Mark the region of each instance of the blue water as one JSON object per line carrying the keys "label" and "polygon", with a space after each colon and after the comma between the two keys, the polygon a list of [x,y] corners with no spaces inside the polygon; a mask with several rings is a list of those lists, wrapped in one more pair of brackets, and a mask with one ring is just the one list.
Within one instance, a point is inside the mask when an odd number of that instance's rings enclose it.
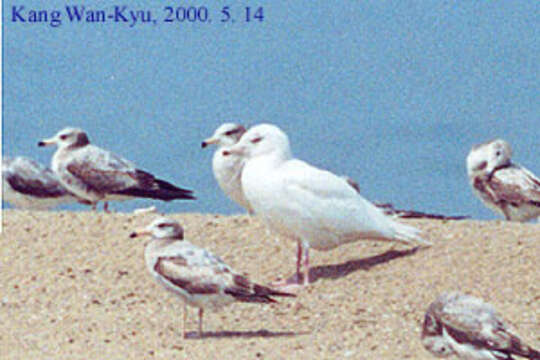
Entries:
{"label": "blue water", "polygon": [[[130,1],[130,9],[150,9],[158,20],[157,25],[138,24],[131,28],[124,23],[72,24],[65,18],[64,1],[48,1],[44,8],[41,1],[4,1],[3,28],[4,69],[3,100],[3,154],[28,156],[48,164],[54,150],[37,148],[36,143],[68,125],[84,128],[94,143],[129,158],[140,167],[178,185],[194,189],[199,200],[164,203],[147,199],[112,204],[114,210],[125,211],[154,204],[164,212],[238,213],[243,211],[222,194],[211,175],[211,150],[202,150],[199,143],[223,122],[233,121],[251,125],[265,121],[279,125],[289,134],[294,155],[313,164],[356,179],[367,199],[392,202],[398,207],[487,219],[496,217],[473,196],[467,181],[464,160],[472,144],[500,136],[513,144],[515,160],[540,175],[538,128],[539,100],[539,6],[537,2],[364,1],[337,5],[330,1],[256,2],[231,1],[227,3],[237,22],[220,23],[222,3],[210,0],[196,4],[208,7],[212,23],[164,23],[164,2]],[[25,5],[25,9],[60,10],[64,12],[61,26],[12,20],[12,5]],[[263,6],[264,20],[243,21],[246,3],[253,9]],[[86,1],[86,8],[112,10],[117,3],[112,1]],[[76,204],[67,209],[87,209]]]}

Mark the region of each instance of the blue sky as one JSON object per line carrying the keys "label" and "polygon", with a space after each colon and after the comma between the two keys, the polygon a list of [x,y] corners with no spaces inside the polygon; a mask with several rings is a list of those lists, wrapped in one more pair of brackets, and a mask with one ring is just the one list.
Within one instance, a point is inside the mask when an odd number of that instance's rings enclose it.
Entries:
{"label": "blue sky", "polygon": [[[132,27],[120,23],[72,24],[66,18],[58,28],[45,23],[11,22],[12,5],[33,9],[65,11],[66,2],[49,1],[45,8],[37,1],[16,2],[4,1],[3,27],[4,75],[3,141],[4,154],[28,156],[48,164],[53,151],[36,148],[37,141],[68,125],[84,128],[94,143],[116,152],[163,179],[195,190],[199,201],[163,203],[143,200],[114,204],[112,208],[123,211],[152,204],[167,212],[193,211],[231,214],[242,210],[222,195],[211,174],[211,151],[200,149],[200,142],[222,122],[235,121],[249,125],[264,122],[276,123],[290,135],[294,155],[318,166],[357,179],[366,198],[391,202],[400,207],[449,214],[466,214],[478,218],[496,218],[472,194],[466,179],[464,160],[472,144],[500,136],[513,144],[515,160],[538,174],[540,170],[538,131],[539,98],[539,2],[361,1],[337,5],[328,1],[261,2],[228,1],[236,23],[220,23],[222,2],[210,1],[198,5],[208,7],[212,23],[164,23],[164,3],[155,1],[131,1],[130,9],[151,10],[157,20],[155,25],[143,24]],[[241,20],[246,6],[264,8],[264,20],[246,23]],[[110,1],[89,1],[85,7],[110,11],[119,3]]]}

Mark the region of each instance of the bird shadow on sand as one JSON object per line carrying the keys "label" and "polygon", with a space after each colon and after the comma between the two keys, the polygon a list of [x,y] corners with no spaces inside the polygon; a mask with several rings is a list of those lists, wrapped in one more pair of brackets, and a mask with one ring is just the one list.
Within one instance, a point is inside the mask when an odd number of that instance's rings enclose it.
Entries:
{"label": "bird shadow on sand", "polygon": [[310,271],[310,282],[314,282],[320,279],[336,279],[344,277],[353,272],[360,270],[368,271],[369,270],[377,265],[386,263],[396,259],[413,255],[424,248],[416,247],[415,248],[404,250],[396,250],[392,249],[380,254],[365,258],[352,260],[339,264],[324,265],[313,267]]}
{"label": "bird shadow on sand", "polygon": [[195,340],[210,338],[259,338],[286,337],[291,337],[301,335],[305,335],[309,332],[297,332],[287,331],[275,332],[264,329],[254,331],[226,331],[208,332],[204,332],[200,335],[196,332],[190,332],[186,334],[186,339]]}
{"label": "bird shadow on sand", "polygon": [[[353,272],[361,270],[367,271],[380,264],[386,263],[396,259],[413,255],[419,251],[426,249],[428,247],[417,247],[405,250],[398,250],[390,249],[383,253],[366,258],[351,260],[344,263],[338,264],[324,265],[312,267],[309,273],[310,283],[313,283],[320,279],[336,279],[344,277]],[[300,281],[297,277],[297,273],[286,280],[286,284],[302,283],[302,276],[300,273]]]}

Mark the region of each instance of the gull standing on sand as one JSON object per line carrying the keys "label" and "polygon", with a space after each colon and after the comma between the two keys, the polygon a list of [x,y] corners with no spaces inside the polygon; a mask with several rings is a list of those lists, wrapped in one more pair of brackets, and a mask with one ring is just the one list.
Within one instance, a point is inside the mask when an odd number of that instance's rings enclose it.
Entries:
{"label": "gull standing on sand", "polygon": [[242,187],[245,195],[254,210],[272,230],[281,235],[297,241],[297,276],[296,281],[300,284],[302,256],[304,256],[303,285],[309,284],[309,248],[326,251],[343,244],[364,239],[398,241],[409,244],[414,242],[429,245],[419,235],[418,229],[394,221],[359,194],[344,178],[327,171],[316,168],[302,161],[293,158],[290,149],[289,140],[286,134],[277,127],[269,124],[262,124],[249,129],[236,145],[224,151],[225,155],[231,154],[246,157],[242,174]]}
{"label": "gull standing on sand", "polygon": [[511,161],[512,151],[510,144],[500,138],[489,142],[473,146],[466,160],[469,180],[474,192],[483,202],[487,207],[504,216],[506,220],[525,222],[540,216],[540,179],[524,167]]}
{"label": "gull standing on sand", "polygon": [[134,232],[129,237],[136,237],[142,235],[153,235],[152,241],[145,246],[145,261],[148,269],[158,282],[168,290],[184,299],[183,334],[186,338],[185,324],[187,315],[187,305],[199,308],[199,336],[203,334],[202,325],[204,308],[208,307],[217,310],[234,302],[269,303],[277,302],[271,296],[295,296],[291,294],[282,292],[263,286],[255,284],[233,270],[218,257],[213,255],[206,250],[192,244],[184,239],[183,229],[178,222],[165,218],[158,218],[143,230]]}
{"label": "gull standing on sand", "polygon": [[2,164],[3,200],[8,202],[16,208],[43,210],[65,203],[69,203],[78,201],[77,197],[72,194],[62,186],[55,175],[51,170],[28,158],[20,156],[14,158],[3,156]]}
{"label": "gull standing on sand", "polygon": [[[166,201],[177,199],[195,199],[190,190],[183,189],[162,180],[156,178],[150,173],[137,169],[134,164],[113,153],[90,144],[89,140],[85,132],[79,129],[71,128],[65,128],[59,132],[52,138],[40,141],[39,146],[57,145],[58,148],[52,159],[52,169],[58,177],[59,181],[70,191],[79,197],[91,203],[94,209],[99,201],[118,200],[125,200],[138,197],[158,199]],[[107,211],[107,202],[103,207]]]}
{"label": "gull standing on sand", "polygon": [[247,210],[250,214],[254,213],[244,195],[241,185],[241,175],[243,164],[243,158],[235,156],[224,156],[222,152],[231,146],[237,143],[246,130],[242,125],[231,123],[224,123],[216,129],[214,133],[211,137],[204,140],[201,145],[204,148],[210,145],[215,144],[217,148],[214,153],[212,161],[212,167],[214,176],[219,186],[227,196],[239,205]]}
{"label": "gull standing on sand", "polygon": [[442,295],[430,305],[425,316],[422,334],[422,342],[425,348],[438,357],[446,357],[454,355],[461,359],[468,360],[512,360],[514,355],[536,360],[540,360],[540,352],[523,343],[519,338],[511,333],[494,308],[480,299],[455,292]]}

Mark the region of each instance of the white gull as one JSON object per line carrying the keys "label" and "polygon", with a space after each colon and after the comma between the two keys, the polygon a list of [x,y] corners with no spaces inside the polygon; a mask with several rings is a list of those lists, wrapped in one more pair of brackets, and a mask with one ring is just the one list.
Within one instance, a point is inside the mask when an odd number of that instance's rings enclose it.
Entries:
{"label": "white gull", "polygon": [[246,157],[242,175],[242,187],[245,195],[255,212],[272,230],[285,237],[295,240],[298,246],[297,259],[297,280],[300,281],[300,272],[303,254],[304,258],[303,285],[309,284],[309,248],[320,250],[330,250],[342,244],[364,239],[398,241],[409,244],[414,242],[426,245],[430,243],[421,238],[418,229],[394,221],[371,203],[362,197],[345,179],[330,172],[316,168],[292,157],[288,136],[275,125],[263,124],[250,128],[239,142],[224,153]]}
{"label": "white gull", "polygon": [[246,130],[242,125],[231,123],[224,123],[216,129],[212,136],[204,140],[201,145],[204,148],[210,145],[214,144],[218,147],[213,154],[212,163],[213,174],[221,190],[232,200],[252,214],[253,212],[242,190],[241,183],[241,175],[243,164],[243,159],[236,156],[224,156],[222,151],[237,143]]}

